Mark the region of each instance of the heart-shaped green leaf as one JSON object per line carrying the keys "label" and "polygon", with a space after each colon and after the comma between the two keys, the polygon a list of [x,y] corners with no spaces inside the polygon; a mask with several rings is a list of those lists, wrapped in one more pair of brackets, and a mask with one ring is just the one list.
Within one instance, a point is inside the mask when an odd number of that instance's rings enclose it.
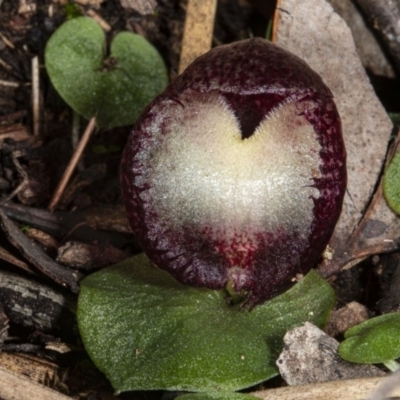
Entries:
{"label": "heart-shaped green leaf", "polygon": [[102,29],[93,19],[86,17],[79,17],[65,22],[52,36],[46,45],[45,60],[47,71],[54,86],[66,102],[78,113],[89,119],[96,115],[97,127],[108,128],[133,124],[146,105],[166,87],[168,81],[165,65],[157,50],[141,36],[128,32],[123,32],[116,35],[111,43],[109,55],[105,55],[106,47],[105,36]]}
{"label": "heart-shaped green leaf", "polygon": [[78,324],[84,344],[90,356],[99,369],[105,373],[116,391],[161,389],[195,391],[233,391],[248,387],[275,376],[277,372],[275,361],[283,345],[282,338],[286,331],[309,320],[320,327],[324,323],[334,300],[333,289],[313,270],[289,291],[251,310],[239,305],[229,306],[224,290],[216,291],[182,285],[164,271],[153,267],[146,256],[143,254],[93,274],[82,281],[78,305]]}
{"label": "heart-shaped green leaf", "polygon": [[395,312],[370,319],[362,323],[347,330],[345,334],[345,340],[340,344],[339,351],[340,356],[348,361],[359,363],[380,363],[396,359],[400,357],[400,312]]}

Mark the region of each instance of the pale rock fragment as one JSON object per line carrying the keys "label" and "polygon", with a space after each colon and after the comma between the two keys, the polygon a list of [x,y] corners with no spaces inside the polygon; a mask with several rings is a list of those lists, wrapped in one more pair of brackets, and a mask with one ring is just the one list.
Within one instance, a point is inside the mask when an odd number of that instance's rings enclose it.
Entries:
{"label": "pale rock fragment", "polygon": [[386,112],[374,92],[358,55],[350,29],[326,0],[281,0],[279,5],[274,36],[277,44],[297,55],[307,62],[322,78],[333,94],[342,121],[343,133],[347,154],[348,183],[341,216],[338,222],[330,243],[333,250],[332,260],[325,260],[321,272],[326,275],[338,272],[344,265],[354,265],[358,261],[378,251],[394,250],[392,243],[395,239],[386,227],[398,226],[399,222],[383,200],[379,220],[385,223],[385,227],[373,243],[365,242],[357,245],[358,236],[351,237],[366,212],[382,171],[393,126]]}
{"label": "pale rock fragment", "polygon": [[287,332],[284,338],[285,346],[277,361],[277,365],[281,375],[289,385],[301,385],[343,379],[353,379],[367,377],[385,376],[385,372],[372,365],[356,364],[342,360],[338,354],[339,342],[326,334],[314,325],[307,321],[303,326],[295,328]]}

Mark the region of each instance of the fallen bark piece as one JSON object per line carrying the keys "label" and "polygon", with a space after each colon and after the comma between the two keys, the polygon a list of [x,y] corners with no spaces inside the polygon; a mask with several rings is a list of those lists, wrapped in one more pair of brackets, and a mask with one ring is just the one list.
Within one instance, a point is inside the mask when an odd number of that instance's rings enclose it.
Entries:
{"label": "fallen bark piece", "polygon": [[[111,207],[104,208],[100,207],[93,212],[89,211],[82,212],[78,211],[58,211],[50,212],[48,210],[24,206],[19,204],[8,203],[0,208],[8,217],[23,224],[42,230],[61,241],[71,240],[75,240],[87,242],[106,242],[120,248],[123,245],[132,240],[132,235],[127,227],[128,223],[125,213],[120,206],[116,208],[120,211],[113,212]],[[108,230],[112,231],[114,227],[119,230],[115,232],[107,232],[103,230]],[[103,214],[102,219],[97,215]],[[110,220],[114,219],[114,225]],[[129,234],[129,237],[121,232]]]}
{"label": "fallen bark piece", "polygon": [[67,243],[58,249],[58,255],[56,261],[67,266],[88,271],[105,267],[114,264],[127,258],[127,254],[123,251],[107,243],[91,243],[93,244],[72,241]]}
{"label": "fallen bark piece", "polygon": [[4,342],[4,341],[7,337],[8,336],[9,320],[4,311],[2,304],[0,302],[0,348],[1,348]]}
{"label": "fallen bark piece", "polygon": [[355,301],[354,301],[339,309],[331,312],[329,318],[325,331],[328,335],[333,337],[343,333],[348,329],[368,319],[369,317],[367,308],[363,305]]}
{"label": "fallen bark piece", "polygon": [[399,22],[400,16],[400,5],[399,1],[384,1],[382,2],[374,0],[355,0],[369,19],[372,25],[380,34],[382,38],[393,58],[393,60],[397,67],[397,70],[400,71],[400,45],[399,41],[400,33],[400,26]]}
{"label": "fallen bark piece", "polygon": [[[362,259],[359,251],[355,259],[351,246],[350,237],[362,218],[365,210],[369,204],[384,164],[388,144],[392,131],[392,124],[383,107],[377,98],[360,61],[355,47],[350,29],[325,0],[307,0],[300,2],[293,0],[281,0],[275,18],[275,35],[276,43],[305,60],[322,78],[333,93],[338,110],[342,120],[343,132],[347,153],[348,185],[341,216],[337,225],[330,244],[333,249],[332,259],[326,259],[320,269],[326,275],[330,275],[339,271],[342,267],[356,259]],[[392,213],[386,205],[387,214],[391,214],[388,219],[392,220]],[[386,237],[382,235],[381,242]]]}
{"label": "fallen bark piece", "polygon": [[26,263],[13,255],[8,251],[0,246],[0,260],[6,261],[7,262],[13,265],[26,271],[26,272],[34,274],[34,272],[32,268]]}
{"label": "fallen bark piece", "polygon": [[341,379],[351,379],[386,375],[383,371],[372,365],[366,365],[350,363],[341,359],[337,352],[340,343],[326,334],[314,325],[307,322],[303,326],[295,328],[287,333],[284,337],[285,347],[277,361],[277,365],[282,376],[289,385],[301,385],[319,382],[323,382]]}
{"label": "fallen bark piece", "polygon": [[385,76],[394,78],[395,74],[394,70],[389,61],[380,44],[371,30],[367,25],[359,10],[351,0],[328,0],[334,9],[347,24],[351,30],[358,53],[365,69],[369,69],[374,75]]}
{"label": "fallen bark piece", "polygon": [[4,212],[0,209],[0,227],[2,228],[11,244],[15,246],[27,260],[33,264],[38,270],[57,283],[69,289],[75,293],[79,293],[79,288],[78,284],[83,276],[80,272],[71,270],[55,262],[34,242],[25,235],[12,220],[8,218]]}
{"label": "fallen bark piece", "polygon": [[83,211],[86,221],[91,228],[98,230],[102,230],[109,231],[132,234],[132,232],[127,219],[126,214],[125,207],[121,204],[117,205],[110,206],[104,205],[97,207],[91,207],[87,208]]}
{"label": "fallen bark piece", "polygon": [[[24,142],[30,140],[31,138],[28,132],[26,127],[18,123],[12,125],[0,126],[0,142],[3,144],[4,139],[11,139],[15,142]],[[23,115],[18,115],[18,118],[25,116],[22,114]],[[2,122],[1,118],[0,122]],[[3,116],[6,117],[8,116]]]}
{"label": "fallen bark piece", "polygon": [[69,306],[74,302],[73,296],[67,296],[57,292],[48,286],[6,271],[0,271],[0,302],[4,308],[4,311],[11,322],[26,327],[35,329],[39,331],[46,332],[50,330],[63,330],[70,331],[75,322],[75,317]]}
{"label": "fallen bark piece", "polygon": [[[382,177],[377,189],[361,220],[346,243],[339,247],[335,257],[331,261],[325,260],[320,267],[320,272],[326,276],[331,275],[343,267],[348,268],[354,266],[360,261],[372,255],[388,252],[392,252],[400,249],[400,239],[398,233],[400,229],[400,218],[389,207],[384,197],[382,187]],[[387,157],[386,167],[395,153],[399,150],[400,142],[400,136],[398,131],[396,139],[392,144]]]}

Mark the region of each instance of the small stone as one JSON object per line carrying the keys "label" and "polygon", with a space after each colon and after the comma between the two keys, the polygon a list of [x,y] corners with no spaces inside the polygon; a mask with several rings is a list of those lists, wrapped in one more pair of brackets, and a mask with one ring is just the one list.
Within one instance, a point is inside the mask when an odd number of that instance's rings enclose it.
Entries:
{"label": "small stone", "polygon": [[142,15],[145,15],[154,13],[155,7],[156,9],[157,4],[156,0],[120,0],[121,6],[126,9],[132,9]]}
{"label": "small stone", "polygon": [[363,322],[369,318],[368,309],[363,305],[354,301],[336,311],[332,311],[330,315],[328,323],[324,331],[329,335],[334,337],[345,332],[350,328]]}
{"label": "small stone", "polygon": [[303,326],[297,327],[285,334],[284,339],[285,346],[277,361],[277,365],[281,375],[289,385],[300,385],[344,379],[351,379],[369,377],[383,376],[386,374],[382,370],[372,365],[356,364],[345,361],[338,355],[339,342],[326,334],[317,327],[307,321]]}

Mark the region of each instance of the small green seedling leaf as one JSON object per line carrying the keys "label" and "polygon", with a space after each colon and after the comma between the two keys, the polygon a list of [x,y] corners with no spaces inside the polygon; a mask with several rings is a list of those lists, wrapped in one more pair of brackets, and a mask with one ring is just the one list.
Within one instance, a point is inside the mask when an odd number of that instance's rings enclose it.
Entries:
{"label": "small green seedling leaf", "polygon": [[398,358],[400,357],[400,312],[396,312],[373,318],[347,330],[345,334],[345,339],[341,344],[339,348],[339,353],[342,358],[348,361],[359,363],[381,363]]}
{"label": "small green seedling leaf", "polygon": [[234,306],[229,306],[224,289],[219,291],[182,285],[164,271],[154,267],[145,255],[141,254],[116,265],[93,274],[82,281],[78,305],[78,323],[83,342],[91,358],[100,370],[105,373],[116,391],[165,389],[200,392],[213,391],[234,391],[251,386],[277,375],[275,361],[283,346],[283,337],[286,331],[309,320],[319,326],[324,324],[334,301],[333,290],[315,271],[311,271],[308,275],[287,292],[257,307],[250,311],[239,304]]}
{"label": "small green seedling leaf", "polygon": [[82,16],[82,13],[78,5],[74,3],[68,2],[63,8],[63,10],[66,15],[67,20],[68,20]]}
{"label": "small green seedling leaf", "polygon": [[257,400],[258,398],[254,396],[247,394],[228,392],[214,392],[210,393],[191,393],[182,395],[175,398],[178,400]]}
{"label": "small green seedling leaf", "polygon": [[383,189],[384,195],[388,203],[393,210],[398,214],[400,214],[400,152],[397,152],[390,163],[385,173],[383,183]]}
{"label": "small green seedling leaf", "polygon": [[63,99],[78,113],[88,119],[96,117],[97,126],[101,128],[109,128],[133,124],[145,106],[165,88],[168,82],[166,68],[162,59],[156,49],[141,36],[128,32],[122,32],[116,35],[111,43],[109,55],[105,55],[106,45],[105,36],[102,29],[93,19],[86,17],[78,17],[65,22],[52,36],[46,46],[45,57],[46,67],[52,83]]}

